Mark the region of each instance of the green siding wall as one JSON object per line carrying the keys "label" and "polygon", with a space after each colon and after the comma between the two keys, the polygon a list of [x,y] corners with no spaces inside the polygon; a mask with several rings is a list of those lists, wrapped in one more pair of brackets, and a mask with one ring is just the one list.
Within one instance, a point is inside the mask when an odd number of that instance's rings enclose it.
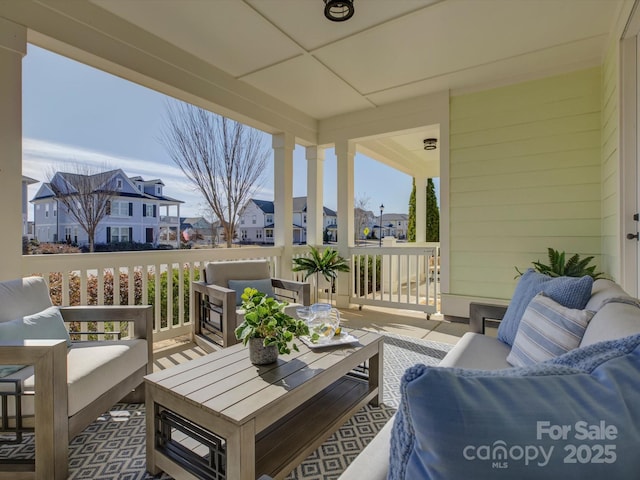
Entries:
{"label": "green siding wall", "polygon": [[602,231],[602,269],[613,278],[619,281],[620,273],[620,244],[619,240],[620,210],[621,201],[620,197],[619,150],[619,93],[618,89],[619,81],[619,44],[617,41],[612,43],[606,55],[602,70]]}
{"label": "green siding wall", "polygon": [[602,208],[601,175],[602,73],[600,67],[451,98],[450,213],[450,294],[496,298],[510,298],[516,283],[514,267],[527,268],[533,260],[545,261],[547,247],[594,256],[599,263],[602,244],[601,240]]}

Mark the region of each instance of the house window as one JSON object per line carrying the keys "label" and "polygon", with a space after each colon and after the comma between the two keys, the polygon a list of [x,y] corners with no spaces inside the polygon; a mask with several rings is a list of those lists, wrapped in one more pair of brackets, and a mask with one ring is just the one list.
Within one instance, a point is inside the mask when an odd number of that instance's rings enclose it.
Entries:
{"label": "house window", "polygon": [[45,207],[45,217],[49,217],[49,204],[46,204]]}
{"label": "house window", "polygon": [[259,229],[256,233],[256,238],[258,239],[262,239],[263,235],[262,236],[262,231],[260,230]]}
{"label": "house window", "polygon": [[158,185],[156,187],[156,195],[161,195],[161,187],[162,186]]}
{"label": "house window", "polygon": [[143,191],[143,186],[142,184],[138,184],[138,189],[139,191]]}
{"label": "house window", "polygon": [[252,224],[254,224],[255,225],[257,221],[256,216],[257,215],[253,215],[252,218]]}
{"label": "house window", "polygon": [[267,216],[266,214],[266,223],[269,224],[273,223],[273,216],[272,214],[268,214]]}
{"label": "house window", "polygon": [[129,217],[130,204],[129,202],[119,201],[112,201],[111,204],[111,216],[116,217]]}
{"label": "house window", "polygon": [[306,224],[307,222],[307,216],[305,213],[303,216],[303,223]]}
{"label": "house window", "polygon": [[243,226],[245,224],[245,220],[243,216],[240,221],[240,222]]}
{"label": "house window", "polygon": [[72,230],[71,227],[65,227],[64,229],[65,241],[67,242],[71,242],[71,234]]}
{"label": "house window", "polygon": [[246,230],[242,230],[241,233],[241,237],[244,242],[247,238],[247,232]]}
{"label": "house window", "polygon": [[118,242],[126,242],[130,241],[129,234],[129,227],[111,227],[111,243]]}
{"label": "house window", "polygon": [[145,210],[146,212],[145,216],[149,217],[153,217],[154,215],[154,205],[150,204],[146,204],[145,206]]}
{"label": "house window", "polygon": [[265,232],[265,237],[268,238],[273,238],[273,229],[266,229]]}
{"label": "house window", "polygon": [[118,190],[122,190],[123,188],[123,180],[121,178],[117,178],[119,179],[116,179],[116,189]]}

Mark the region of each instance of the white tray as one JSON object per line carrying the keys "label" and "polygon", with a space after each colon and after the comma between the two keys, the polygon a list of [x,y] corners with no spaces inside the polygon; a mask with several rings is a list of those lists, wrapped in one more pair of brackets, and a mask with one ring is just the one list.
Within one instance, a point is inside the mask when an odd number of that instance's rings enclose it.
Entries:
{"label": "white tray", "polygon": [[356,343],[358,342],[358,338],[348,333],[343,332],[339,335],[334,336],[329,340],[319,341],[314,344],[308,336],[304,336],[300,337],[300,340],[311,349],[323,348]]}

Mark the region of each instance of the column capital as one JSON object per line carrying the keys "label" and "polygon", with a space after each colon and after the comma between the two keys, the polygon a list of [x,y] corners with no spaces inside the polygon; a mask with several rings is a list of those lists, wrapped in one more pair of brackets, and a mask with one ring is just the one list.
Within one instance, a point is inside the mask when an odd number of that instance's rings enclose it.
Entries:
{"label": "column capital", "polygon": [[295,138],[293,134],[286,132],[275,134],[272,135],[272,149],[289,149],[293,150],[295,147]]}
{"label": "column capital", "polygon": [[27,40],[27,28],[0,17],[0,48],[14,52],[22,56],[26,56]]}
{"label": "column capital", "polygon": [[336,157],[346,156],[353,157],[355,156],[356,149],[356,145],[354,141],[350,140],[339,140],[335,142],[334,147]]}
{"label": "column capital", "polygon": [[323,161],[325,158],[325,148],[317,146],[310,146],[305,148],[305,156],[306,160],[310,161],[314,160]]}

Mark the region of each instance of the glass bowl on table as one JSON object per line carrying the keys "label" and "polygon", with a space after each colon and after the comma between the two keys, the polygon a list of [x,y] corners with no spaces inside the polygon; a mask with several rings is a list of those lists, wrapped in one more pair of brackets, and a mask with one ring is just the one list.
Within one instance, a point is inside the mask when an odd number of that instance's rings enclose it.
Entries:
{"label": "glass bowl on table", "polygon": [[331,341],[335,335],[340,335],[340,315],[338,310],[334,308],[329,304],[321,304],[314,304],[310,307],[312,314],[308,322],[310,333],[318,335],[318,342],[322,343]]}

